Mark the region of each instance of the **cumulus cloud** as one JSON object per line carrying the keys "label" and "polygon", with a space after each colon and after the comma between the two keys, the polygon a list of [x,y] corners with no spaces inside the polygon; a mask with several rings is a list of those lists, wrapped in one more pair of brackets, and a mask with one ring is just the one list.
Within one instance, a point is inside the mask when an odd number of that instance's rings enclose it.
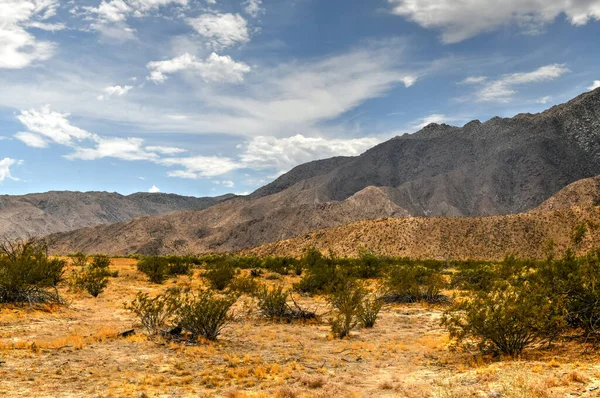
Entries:
{"label": "cumulus cloud", "polygon": [[322,159],[340,155],[349,156],[355,156],[380,143],[379,139],[370,137],[351,139],[329,139],[321,137],[306,137],[299,134],[288,138],[281,138],[261,136],[251,140],[240,157],[241,162],[249,168],[258,169],[265,169],[288,170],[300,164],[317,159]]}
{"label": "cumulus cloud", "polygon": [[147,68],[151,71],[148,79],[156,83],[162,83],[166,81],[167,75],[184,71],[188,71],[202,78],[205,82],[238,83],[243,82],[245,74],[250,72],[251,68],[246,64],[242,62],[236,62],[229,56],[220,56],[214,52],[205,60],[199,60],[188,52],[178,57],[168,60],[148,62]]}
{"label": "cumulus cloud", "polygon": [[161,192],[160,188],[159,188],[155,185],[153,185],[149,190],[148,192],[151,193],[159,193]]}
{"label": "cumulus cloud", "polygon": [[587,90],[594,90],[598,88],[600,88],[600,80],[595,80],[591,86],[587,88],[589,89]]}
{"label": "cumulus cloud", "polygon": [[262,0],[246,0],[243,4],[245,12],[247,13],[254,18],[256,18],[263,13],[264,13],[264,10],[262,6]]}
{"label": "cumulus cloud", "polygon": [[518,93],[517,88],[523,85],[535,83],[540,83],[554,80],[569,72],[569,70],[565,65],[559,64],[553,64],[538,68],[538,69],[530,72],[507,74],[495,80],[490,80],[480,77],[468,83],[479,86],[477,90],[474,94],[474,97],[477,102],[493,102],[506,103],[511,101],[514,95]]}
{"label": "cumulus cloud", "polygon": [[126,23],[127,19],[131,17],[141,18],[146,16],[162,7],[173,5],[178,6],[187,6],[188,0],[103,0],[97,7],[83,6],[86,14],[90,16],[93,21],[90,26],[94,30],[98,31],[105,36],[120,41],[135,38],[134,31]]}
{"label": "cumulus cloud", "polygon": [[144,147],[144,140],[140,138],[134,138],[130,137],[122,138],[108,138],[96,136],[93,139],[94,143],[93,147],[76,147],[74,152],[66,156],[67,159],[94,160],[108,157],[131,161],[144,160],[151,161],[156,160],[160,157],[155,153],[147,151]]}
{"label": "cumulus cloud", "polygon": [[219,176],[244,167],[243,165],[227,157],[207,156],[191,156],[193,157],[175,158],[167,158],[159,160],[158,163],[167,166],[177,166],[185,168],[183,169],[168,172],[168,176],[192,179],[207,178]]}
{"label": "cumulus cloud", "polygon": [[62,114],[51,110],[50,106],[45,106],[38,110],[34,109],[22,111],[17,118],[27,128],[29,132],[19,133],[14,137],[19,139],[29,145],[37,147],[43,147],[42,142],[48,143],[49,141],[59,144],[69,146],[73,146],[75,142],[93,138],[91,133],[71,125],[67,118],[70,114]]}
{"label": "cumulus cloud", "polygon": [[58,31],[65,26],[47,24],[43,22],[55,15],[58,4],[58,0],[3,0],[0,4],[0,69],[20,69],[28,66],[34,62],[47,60],[54,55],[56,46],[53,42],[37,40],[35,36],[26,30],[27,27],[43,28],[47,30],[51,27]]}
{"label": "cumulus cloud", "polygon": [[16,178],[11,175],[11,171],[10,168],[19,162],[14,159],[9,158],[5,158],[1,160],[0,161],[0,183],[7,179],[12,179],[10,180],[18,181],[18,178]]}
{"label": "cumulus cloud", "polygon": [[564,14],[572,25],[581,26],[592,20],[600,20],[600,0],[509,0],[490,4],[490,0],[472,0],[466,1],[444,0],[388,0],[392,7],[392,13],[406,18],[428,29],[433,29],[441,31],[441,40],[445,43],[456,43],[473,37],[479,34],[496,30],[503,26],[510,25],[517,25],[523,32],[532,34],[542,32],[546,25],[553,22],[559,15]]}
{"label": "cumulus cloud", "polygon": [[241,15],[228,13],[224,14],[218,13],[206,13],[194,18],[188,19],[188,23],[215,49],[222,49],[236,45],[247,43],[250,39],[250,35],[248,29],[248,23]]}
{"label": "cumulus cloud", "polygon": [[133,87],[134,86],[122,86],[116,85],[118,86],[111,86],[107,87],[103,90],[104,94],[97,97],[97,99],[101,101],[105,99],[105,98],[109,98],[115,96],[120,97],[128,93]]}

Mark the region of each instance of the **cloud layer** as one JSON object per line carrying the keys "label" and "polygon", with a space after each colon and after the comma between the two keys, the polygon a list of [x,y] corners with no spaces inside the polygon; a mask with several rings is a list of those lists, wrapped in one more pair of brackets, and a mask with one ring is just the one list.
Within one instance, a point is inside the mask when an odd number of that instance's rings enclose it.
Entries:
{"label": "cloud layer", "polygon": [[508,25],[516,25],[525,33],[534,34],[542,32],[546,25],[552,22],[563,13],[572,25],[579,26],[584,25],[591,20],[600,20],[600,0],[508,0],[491,2],[487,0],[470,0],[466,1],[446,0],[388,0],[392,7],[392,12],[397,15],[405,17],[425,28],[441,31],[441,38],[444,43],[456,43],[473,37],[479,34],[492,31]]}

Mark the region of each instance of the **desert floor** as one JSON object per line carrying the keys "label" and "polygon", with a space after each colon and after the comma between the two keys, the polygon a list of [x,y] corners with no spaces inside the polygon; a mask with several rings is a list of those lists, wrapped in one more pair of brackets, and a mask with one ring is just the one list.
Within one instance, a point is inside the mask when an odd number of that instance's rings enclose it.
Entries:
{"label": "desert floor", "polygon": [[[5,397],[185,397],[190,396],[365,397],[527,397],[600,396],[600,355],[592,345],[587,349],[579,342],[559,342],[550,348],[544,347],[528,350],[520,360],[482,358],[475,353],[452,350],[446,332],[438,323],[444,308],[420,304],[406,305],[385,305],[375,329],[357,329],[348,340],[331,340],[326,320],[329,309],[325,299],[295,296],[301,305],[322,315],[321,323],[274,323],[261,318],[252,299],[243,296],[235,306],[236,322],[226,329],[218,341],[188,345],[149,340],[123,304],[132,300],[138,291],[159,292],[170,286],[202,283],[197,270],[194,278],[182,277],[162,285],[149,284],[144,275],[136,271],[134,259],[113,259],[112,269],[118,269],[120,273],[97,300],[84,293],[69,292],[66,287],[60,291],[70,304],[33,310],[28,307],[0,307],[0,396]],[[270,284],[284,283],[287,287],[298,278],[286,277],[280,280],[263,280]],[[118,338],[119,333],[135,327],[136,335]]]}

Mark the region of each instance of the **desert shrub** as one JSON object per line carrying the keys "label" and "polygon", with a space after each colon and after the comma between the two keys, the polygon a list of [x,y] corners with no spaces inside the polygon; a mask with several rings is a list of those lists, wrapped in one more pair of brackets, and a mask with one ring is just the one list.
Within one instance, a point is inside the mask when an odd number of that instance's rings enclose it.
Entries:
{"label": "desert shrub", "polygon": [[437,302],[443,301],[445,297],[441,295],[442,289],[446,287],[446,281],[443,275],[433,269],[420,265],[412,266],[399,266],[394,268],[390,273],[386,282],[387,292],[384,298],[389,302],[408,302],[408,303],[420,301]]}
{"label": "desert shrub", "polygon": [[278,273],[282,275],[288,275],[290,271],[295,270],[296,268],[296,264],[300,262],[292,258],[286,257],[266,257],[263,262],[263,267],[268,270],[274,272]]}
{"label": "desert shrub", "polygon": [[379,313],[383,306],[383,302],[374,298],[368,298],[363,300],[360,307],[358,315],[361,325],[365,328],[373,328],[378,318]]}
{"label": "desert shrub", "polygon": [[350,331],[358,325],[360,321],[360,314],[365,292],[363,288],[356,282],[350,279],[345,279],[334,286],[328,296],[328,301],[336,312],[330,322],[332,334],[336,338],[342,339],[349,335]]}
{"label": "desert shrub", "polygon": [[380,277],[383,265],[381,258],[369,250],[361,249],[359,252],[359,257],[354,268],[353,273],[356,277],[367,279]]}
{"label": "desert shrub", "polygon": [[253,268],[252,270],[251,268],[250,275],[253,279],[254,278],[260,277],[263,273],[263,270],[259,268]]}
{"label": "desert shrub", "polygon": [[5,242],[0,244],[0,303],[58,303],[62,301],[55,287],[63,279],[66,262],[59,259],[50,259],[47,254],[47,247],[43,242],[29,241]]}
{"label": "desert shrub", "polygon": [[287,302],[289,296],[288,292],[284,291],[282,286],[270,289],[266,286],[262,286],[256,293],[256,297],[258,300],[258,306],[263,316],[273,319],[282,319],[289,315],[290,311]]}
{"label": "desert shrub", "polygon": [[191,275],[193,271],[193,264],[188,258],[184,257],[174,257],[168,259],[169,266],[168,267],[168,273],[170,276],[187,275]]}
{"label": "desert shrub", "polygon": [[464,290],[480,291],[489,291],[493,285],[495,281],[499,278],[497,273],[493,264],[489,263],[474,263],[469,262],[458,265],[458,272],[453,275],[451,284],[452,288]]}
{"label": "desert shrub", "polygon": [[79,252],[71,256],[71,264],[75,267],[83,268],[83,267],[87,265],[88,261],[88,257],[83,253]]}
{"label": "desert shrub", "polygon": [[147,275],[152,283],[161,284],[168,278],[169,274],[169,266],[168,259],[164,257],[156,256],[147,256],[138,261],[137,265],[137,269],[141,272]]}
{"label": "desert shrub", "polygon": [[193,341],[200,337],[210,340],[216,340],[225,326],[233,320],[230,310],[232,306],[237,300],[236,296],[231,295],[220,297],[216,296],[212,291],[201,291],[196,294],[188,293],[182,299],[176,312],[177,324],[182,330],[190,333]]}
{"label": "desert shrub", "polygon": [[236,269],[233,264],[231,260],[226,260],[226,261],[208,266],[203,276],[208,280],[213,288],[219,290],[224,290],[231,282],[234,278],[236,274]]}
{"label": "desert shrub", "polygon": [[103,269],[90,266],[86,266],[84,270],[74,273],[71,283],[74,288],[87,291],[92,297],[98,297],[108,285],[108,277],[106,271]]}
{"label": "desert shrub", "polygon": [[240,294],[254,295],[257,291],[259,289],[260,285],[256,280],[251,277],[235,277],[229,285],[229,289],[233,292]]}
{"label": "desert shrub", "polygon": [[138,292],[134,300],[130,303],[125,305],[125,308],[134,313],[139,319],[142,325],[150,335],[165,335],[174,328],[171,324],[180,305],[181,290],[177,289],[168,289],[165,293],[152,298],[146,293]]}
{"label": "desert shrub", "polygon": [[301,292],[314,294],[314,293],[326,291],[335,284],[345,277],[346,273],[344,270],[340,270],[336,265],[337,261],[333,255],[324,258],[319,252],[315,252],[313,249],[308,251],[304,258],[303,263],[307,265],[303,278],[296,284],[294,284],[294,289]]}
{"label": "desert shrub", "polygon": [[479,349],[483,352],[500,353],[516,357],[527,347],[537,343],[546,342],[554,338],[564,326],[564,319],[560,314],[561,303],[549,298],[545,289],[528,283],[514,286],[505,281],[500,281],[488,292],[481,291],[472,293],[461,300],[456,300],[452,306],[447,310],[442,319],[442,324],[446,326],[452,338],[459,344],[474,339],[478,342]]}

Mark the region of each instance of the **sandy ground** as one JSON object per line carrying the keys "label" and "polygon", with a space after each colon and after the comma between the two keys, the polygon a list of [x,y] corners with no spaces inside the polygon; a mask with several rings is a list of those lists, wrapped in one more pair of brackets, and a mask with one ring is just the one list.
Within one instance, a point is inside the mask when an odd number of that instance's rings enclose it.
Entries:
{"label": "sandy ground", "polygon": [[[326,320],[329,309],[323,298],[297,297],[300,304],[323,315],[321,323],[274,323],[260,318],[252,299],[243,296],[235,306],[236,322],[226,329],[218,342],[187,345],[149,340],[131,314],[123,308],[123,303],[131,301],[139,290],[157,293],[169,286],[201,283],[199,277],[172,280],[161,286],[150,284],[135,268],[135,259],[114,259],[112,268],[120,271],[119,277],[112,279],[106,291],[96,300],[85,294],[60,290],[70,305],[37,309],[0,306],[0,397],[194,397],[199,396],[336,397],[527,397],[600,396],[600,356],[592,346],[584,353],[584,345],[574,342],[562,342],[551,348],[538,348],[527,351],[521,360],[495,360],[451,349],[446,331],[438,325],[443,308],[418,304],[385,306],[375,329],[356,330],[348,340],[331,340]],[[137,330],[134,336],[123,338],[117,334],[133,327]],[[282,283],[289,286],[295,279],[287,276],[284,280],[267,280],[271,284]]]}

